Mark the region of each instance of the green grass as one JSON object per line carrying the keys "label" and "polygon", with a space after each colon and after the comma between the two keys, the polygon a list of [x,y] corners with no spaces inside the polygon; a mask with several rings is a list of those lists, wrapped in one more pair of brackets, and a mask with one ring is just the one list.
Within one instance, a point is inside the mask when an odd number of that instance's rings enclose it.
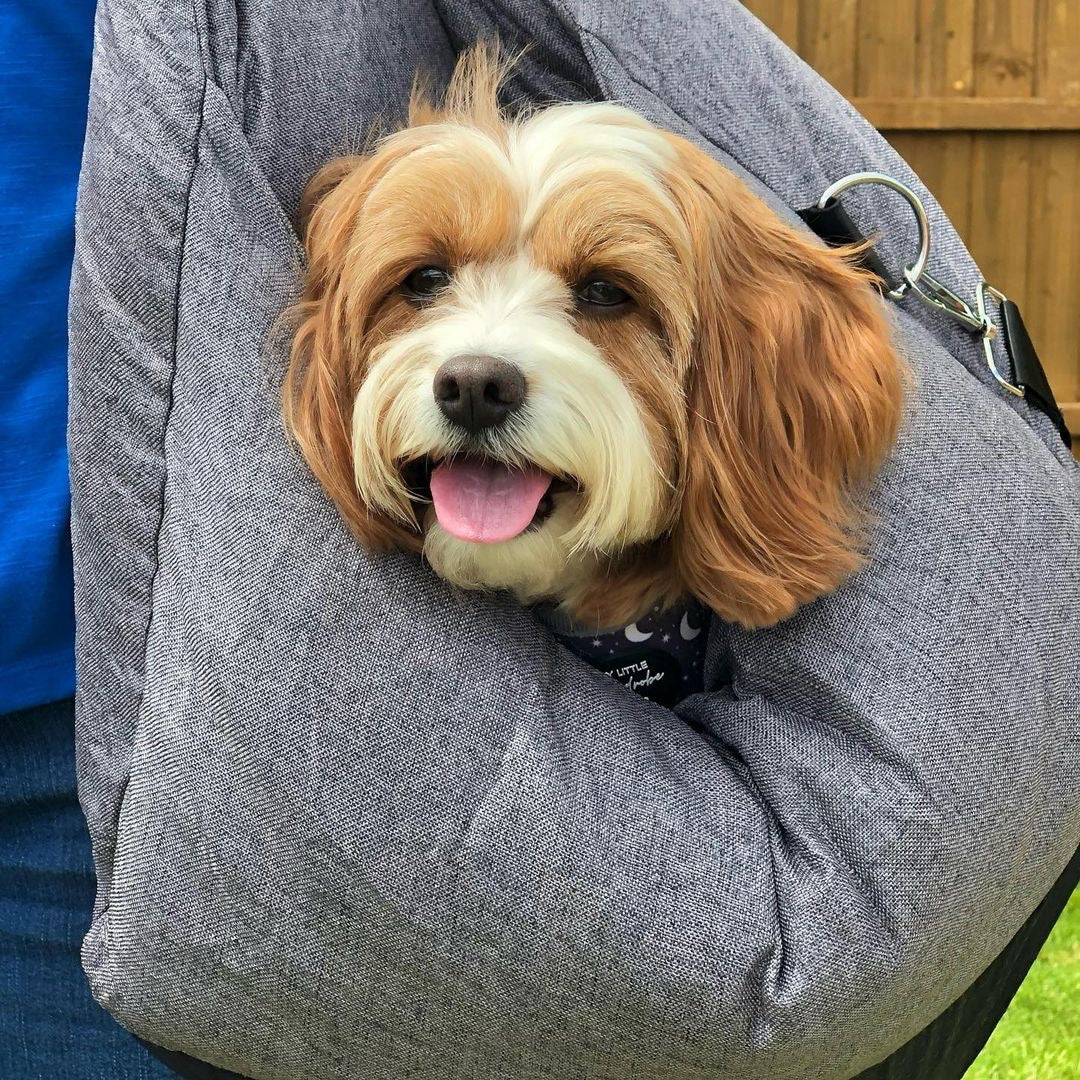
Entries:
{"label": "green grass", "polygon": [[1073,896],[1001,1022],[966,1076],[964,1080],[1080,1080],[1080,893],[1079,889]]}

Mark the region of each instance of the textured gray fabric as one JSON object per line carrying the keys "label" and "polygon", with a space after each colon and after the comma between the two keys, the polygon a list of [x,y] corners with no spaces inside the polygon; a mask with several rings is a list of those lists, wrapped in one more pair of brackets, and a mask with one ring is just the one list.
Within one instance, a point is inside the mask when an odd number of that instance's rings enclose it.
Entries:
{"label": "textured gray fabric", "polygon": [[[1042,421],[989,386],[970,341],[917,311],[898,314],[898,335],[918,378],[900,445],[872,493],[879,521],[868,567],[845,587],[778,628],[752,634],[712,624],[703,693],[671,712],[632,695],[563,651],[532,615],[503,600],[454,596],[407,556],[365,557],[284,439],[277,404],[285,350],[269,329],[296,292],[301,255],[290,221],[305,175],[380,115],[397,115],[418,62],[445,73],[452,49],[481,27],[524,25],[540,37],[517,86],[531,96],[613,94],[676,129],[694,128],[789,204],[803,204],[836,174],[873,164],[907,176],[876,134],[734,3],[504,3],[253,5],[184,8],[106,0],[101,5],[73,287],[71,448],[77,576],[80,778],[102,881],[84,959],[97,998],[141,1036],[252,1076],[272,1078],[744,1078],[846,1077],[886,1055],[950,1003],[986,966],[1039,901],[1080,840],[1076,677],[1080,647],[1080,480]],[[942,273],[956,283],[972,280],[970,260],[935,208]]]}

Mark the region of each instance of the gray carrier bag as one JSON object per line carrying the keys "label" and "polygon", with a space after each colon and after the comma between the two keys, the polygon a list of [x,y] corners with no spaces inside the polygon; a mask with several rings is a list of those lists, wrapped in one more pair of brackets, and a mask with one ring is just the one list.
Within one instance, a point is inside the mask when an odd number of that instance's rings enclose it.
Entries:
{"label": "gray carrier bag", "polygon": [[[973,336],[918,303],[896,307],[899,342],[916,376],[901,441],[871,494],[877,526],[867,567],[839,591],[771,630],[750,632],[712,621],[704,691],[670,710],[638,697],[570,655],[530,613],[501,598],[454,595],[409,555],[365,556],[286,439],[278,406],[288,344],[271,338],[273,320],[296,297],[303,258],[293,223],[306,179],[375,123],[398,122],[417,67],[444,79],[458,50],[481,34],[534,42],[509,90],[520,97],[617,98],[661,125],[699,140],[790,219],[842,174],[875,168],[912,185],[930,210],[936,276],[967,289],[979,272],[933,199],[874,129],[732,0],[327,0],[321,3],[101,0],[72,292],[70,438],[77,589],[79,770],[100,885],[83,960],[97,1000],[142,1038],[252,1077],[297,1080],[583,1080],[849,1077],[886,1057],[963,994],[1031,914],[1079,843],[1080,482],[1077,467],[1047,417],[998,387]],[[914,231],[905,204],[862,187],[844,200],[891,268],[910,260]]]}

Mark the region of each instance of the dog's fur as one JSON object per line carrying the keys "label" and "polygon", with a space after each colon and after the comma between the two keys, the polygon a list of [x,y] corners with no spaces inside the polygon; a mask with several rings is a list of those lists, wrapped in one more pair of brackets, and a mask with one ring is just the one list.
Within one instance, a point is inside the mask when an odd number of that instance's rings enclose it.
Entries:
{"label": "dog's fur", "polygon": [[[752,627],[773,623],[839,585],[860,563],[859,487],[874,473],[894,440],[902,406],[903,370],[893,350],[883,302],[849,252],[832,251],[784,224],[736,178],[696,147],[615,104],[564,104],[508,118],[496,102],[502,71],[494,50],[481,47],[464,54],[442,103],[415,91],[407,127],[383,139],[370,154],[330,162],[311,182],[306,201],[308,271],[285,393],[285,418],[310,466],[361,541],[371,549],[420,549],[438,574],[461,587],[510,588],[525,602],[554,599],[575,619],[602,627],[628,623],[652,606],[691,593],[722,616]],[[441,528],[429,503],[411,484],[411,465],[472,451],[516,465],[531,463],[566,481],[548,517],[510,541],[486,545],[457,539]],[[433,375],[445,360],[461,353],[485,353],[513,361],[528,380],[528,403],[511,424],[467,437],[444,422],[432,397]],[[434,263],[450,268],[451,284],[423,308],[409,301],[399,286],[414,269]],[[633,300],[615,316],[575,302],[575,286],[599,276],[623,288]]]}

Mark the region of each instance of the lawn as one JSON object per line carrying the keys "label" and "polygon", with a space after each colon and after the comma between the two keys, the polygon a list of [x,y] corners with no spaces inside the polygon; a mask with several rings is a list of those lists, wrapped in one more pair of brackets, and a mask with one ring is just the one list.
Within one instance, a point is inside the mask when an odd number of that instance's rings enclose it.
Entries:
{"label": "lawn", "polygon": [[965,1080],[1080,1080],[1080,889],[1074,894],[1003,1019],[980,1055],[966,1075]]}

